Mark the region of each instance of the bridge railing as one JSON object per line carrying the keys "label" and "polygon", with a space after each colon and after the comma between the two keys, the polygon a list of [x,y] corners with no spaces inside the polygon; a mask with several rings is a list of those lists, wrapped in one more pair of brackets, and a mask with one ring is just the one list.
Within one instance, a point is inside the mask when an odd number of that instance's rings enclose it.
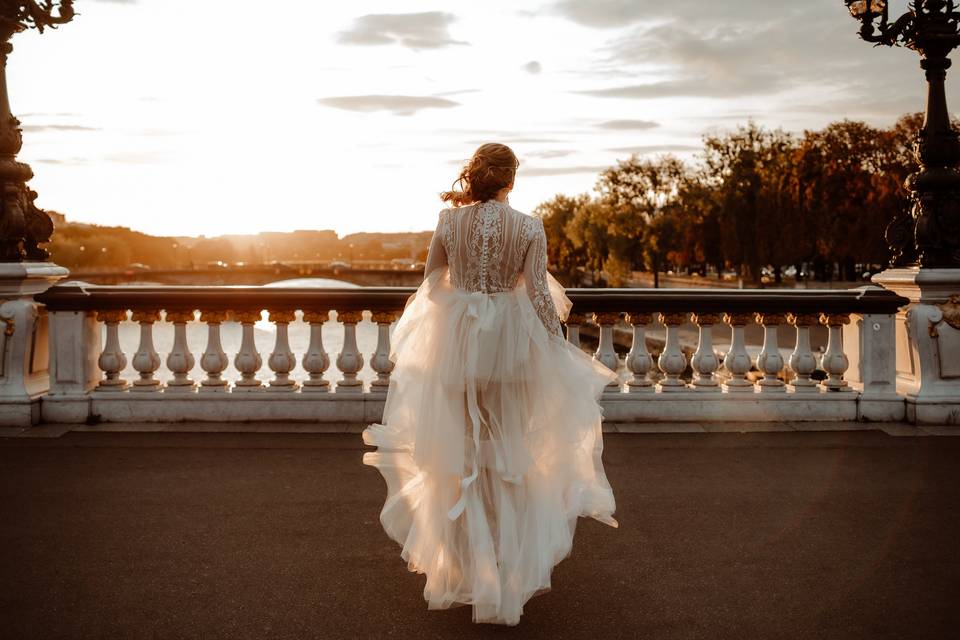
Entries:
{"label": "bridge railing", "polygon": [[[145,287],[63,284],[38,296],[50,319],[50,387],[41,404],[43,418],[51,422],[220,420],[306,420],[359,423],[379,420],[394,363],[390,361],[390,329],[414,289],[401,287],[324,289],[241,286],[167,286]],[[896,392],[894,316],[907,300],[877,286],[846,290],[568,289],[574,306],[566,324],[567,340],[578,345],[583,325],[597,324],[600,343],[593,357],[623,375],[602,397],[607,421],[627,423],[654,420],[902,420],[905,402]],[[745,328],[753,323],[763,328],[763,346],[755,358],[746,351]],[[622,360],[613,347],[615,326],[632,332],[632,347]],[[818,354],[811,348],[810,331],[820,324],[829,332],[825,353]],[[696,327],[696,349],[689,358],[681,346],[680,331],[683,325]],[[712,344],[715,326],[727,326],[730,347],[721,355]],[[666,336],[659,355],[649,353],[646,334],[655,327]],[[225,352],[223,326],[239,325],[239,345]],[[291,346],[289,327],[302,324],[309,339],[296,351]],[[357,326],[362,323],[376,337],[365,353],[357,340]],[[137,327],[137,347],[122,346],[121,327]],[[782,328],[794,333],[792,353],[782,354]],[[154,345],[158,326],[169,346],[161,350]],[[339,346],[332,355],[324,347],[332,342]],[[264,349],[263,336],[270,335],[272,344]]]}

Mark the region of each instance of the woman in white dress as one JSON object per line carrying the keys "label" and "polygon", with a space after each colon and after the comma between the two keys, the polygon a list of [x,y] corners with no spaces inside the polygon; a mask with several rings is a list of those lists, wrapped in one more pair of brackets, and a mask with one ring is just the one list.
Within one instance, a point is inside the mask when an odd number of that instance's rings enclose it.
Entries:
{"label": "woman in white dress", "polygon": [[387,498],[379,519],[390,537],[400,544],[409,569],[426,575],[425,597],[431,610],[470,603],[474,621],[517,625],[527,599],[550,589],[552,568],[570,553],[578,516],[592,517],[616,528],[614,496],[603,469],[600,394],[616,375],[562,338],[561,323],[571,306],[561,287],[547,272],[546,241],[542,220],[512,209],[505,198],[513,186],[518,162],[511,149],[498,143],[481,145],[443,200],[457,206],[441,211],[427,259],[425,280],[408,302],[394,330],[391,359],[395,362],[382,422],[364,430],[363,441],[378,448],[363,455],[363,462],[377,468],[387,482]]}

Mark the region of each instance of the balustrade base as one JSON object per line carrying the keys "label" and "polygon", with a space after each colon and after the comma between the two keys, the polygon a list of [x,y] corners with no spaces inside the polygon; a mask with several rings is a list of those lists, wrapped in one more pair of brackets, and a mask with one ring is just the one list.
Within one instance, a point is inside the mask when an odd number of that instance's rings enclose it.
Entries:
{"label": "balustrade base", "polygon": [[677,422],[696,421],[700,422],[727,421],[771,422],[782,421],[854,421],[858,419],[858,394],[794,393],[699,393],[692,389],[681,389],[679,393],[660,392],[644,396],[642,401],[637,401],[635,395],[627,393],[603,395],[601,402],[604,408],[604,419],[613,422]]}
{"label": "balustrade base", "polygon": [[158,380],[153,380],[155,381],[145,382],[135,381],[130,388],[131,391],[140,393],[141,392],[149,392],[153,393],[162,391],[164,387]]}
{"label": "balustrade base", "polygon": [[385,395],[365,393],[345,395],[300,393],[260,394],[242,393],[204,394],[166,396],[128,393],[124,394],[93,395],[89,402],[89,413],[81,418],[75,414],[73,422],[85,422],[91,414],[102,422],[177,422],[181,421],[220,422],[299,421],[372,423],[381,420],[385,399]]}
{"label": "balustrade base", "polygon": [[744,379],[742,382],[729,381],[721,384],[721,388],[724,392],[735,393],[753,393],[755,390],[754,384]]}
{"label": "balustrade base", "polygon": [[325,380],[319,381],[307,380],[302,383],[302,392],[315,393],[319,392],[326,393],[330,392],[330,386],[329,381]]}
{"label": "balustrade base", "polygon": [[224,383],[218,385],[201,383],[201,384],[198,388],[198,393],[205,394],[228,393],[230,389],[227,383],[224,380]]}
{"label": "balustrade base", "polygon": [[928,399],[907,396],[905,405],[906,417],[907,421],[920,425],[942,425],[957,426],[960,431],[960,401],[947,401],[943,399]]}
{"label": "balustrade base", "polygon": [[684,392],[689,390],[688,385],[683,381],[666,378],[657,383],[656,387],[656,391],[660,393],[667,393]]}
{"label": "balustrade base", "polygon": [[41,417],[41,401],[39,398],[27,399],[22,399],[4,398],[0,404],[0,426],[30,426],[39,422]]}
{"label": "balustrade base", "polygon": [[122,381],[115,384],[101,382],[95,389],[95,392],[122,392],[128,390],[130,385],[127,381]]}
{"label": "balustrade base", "polygon": [[281,384],[276,384],[272,382],[266,387],[266,391],[273,393],[289,393],[294,392],[300,387],[295,382],[291,381]]}
{"label": "balustrade base", "polygon": [[92,414],[90,409],[92,394],[87,394],[45,395],[40,403],[41,420],[46,423],[63,424],[75,424],[88,422]]}
{"label": "balustrade base", "polygon": [[695,391],[703,393],[716,393],[721,391],[720,384],[717,380],[713,379],[709,380],[703,380],[695,379],[692,383],[692,387]]}
{"label": "balustrade base", "polygon": [[232,393],[261,393],[265,391],[266,387],[261,384],[254,385],[250,384],[242,384],[238,383],[232,387]]}
{"label": "balustrade base", "polygon": [[164,393],[196,393],[198,385],[193,383],[185,384],[180,384],[168,383],[164,389]]}
{"label": "balustrade base", "polygon": [[[307,392],[267,393],[172,393],[146,394],[131,392],[124,393],[97,393],[43,397],[36,416],[31,407],[17,409],[21,412],[12,419],[24,420],[27,415],[35,422],[40,418],[49,423],[83,423],[92,420],[105,423],[204,422],[234,422],[293,421],[371,423],[380,421],[387,394],[377,392],[317,393]],[[640,395],[625,390],[604,393],[601,397],[605,421],[610,423],[685,422],[766,422],[888,420],[895,421],[903,418],[904,403],[902,398],[861,398],[859,393],[811,393],[753,394],[702,393],[688,387],[673,393],[651,392]],[[910,416],[923,424],[960,424],[960,402],[949,408],[942,403],[913,402]]]}

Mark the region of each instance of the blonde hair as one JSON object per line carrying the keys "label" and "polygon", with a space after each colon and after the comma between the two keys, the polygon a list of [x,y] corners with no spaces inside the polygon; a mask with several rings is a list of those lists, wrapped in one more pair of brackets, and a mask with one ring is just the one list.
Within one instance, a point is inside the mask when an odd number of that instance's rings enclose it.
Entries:
{"label": "blonde hair", "polygon": [[445,202],[449,202],[457,206],[490,200],[501,190],[513,184],[519,162],[513,151],[508,146],[498,143],[485,143],[477,149],[470,160],[463,168],[449,191],[441,192],[440,197]]}

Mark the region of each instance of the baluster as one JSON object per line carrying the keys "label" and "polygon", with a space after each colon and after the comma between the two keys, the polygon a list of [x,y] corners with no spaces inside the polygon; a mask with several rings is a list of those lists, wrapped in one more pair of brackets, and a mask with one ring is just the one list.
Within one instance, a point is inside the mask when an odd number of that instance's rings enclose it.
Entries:
{"label": "baluster", "polygon": [[[614,326],[620,319],[620,313],[616,312],[603,312],[594,314],[594,320],[599,325],[600,333],[598,348],[594,355],[594,359],[602,364],[614,372],[618,372],[619,366],[619,358],[615,351],[613,343],[613,330]],[[608,383],[607,388],[614,388],[619,386],[619,380]]]}
{"label": "baluster", "polygon": [[626,365],[633,375],[627,382],[627,388],[629,392],[653,391],[653,383],[648,377],[648,373],[653,365],[653,360],[646,347],[645,334],[645,326],[652,321],[651,314],[628,314],[627,321],[633,326],[633,335],[631,348],[626,358]]}
{"label": "baluster", "polygon": [[174,342],[171,350],[166,359],[166,366],[173,374],[173,379],[167,383],[166,392],[191,392],[195,390],[196,384],[188,375],[195,365],[195,359],[189,348],[186,333],[187,322],[194,320],[194,312],[190,310],[166,310],[165,319],[173,324],[174,332]]}
{"label": "baluster", "polygon": [[377,324],[378,332],[378,337],[376,351],[371,359],[370,365],[377,374],[377,379],[371,382],[371,391],[378,392],[386,392],[389,386],[390,375],[396,364],[389,359],[391,349],[389,328],[396,317],[395,311],[373,311],[371,320]]}
{"label": "baluster", "polygon": [[261,319],[261,311],[242,310],[231,313],[232,317],[241,324],[241,346],[234,359],[234,365],[241,375],[240,379],[235,382],[234,391],[258,391],[263,389],[261,382],[255,377],[262,366],[262,358],[256,347],[254,337],[254,323]]}
{"label": "baluster", "polygon": [[751,323],[753,317],[749,314],[739,313],[728,313],[723,316],[723,321],[731,327],[731,346],[724,360],[724,366],[731,376],[721,387],[725,392],[750,392],[754,391],[754,385],[746,376],[752,365],[751,359],[745,347],[745,338],[744,333],[746,325]]}
{"label": "baluster", "polygon": [[576,313],[570,313],[565,323],[567,328],[567,341],[578,349],[581,347],[579,330],[586,320],[584,314]]}
{"label": "baluster", "polygon": [[309,375],[309,379],[303,382],[303,391],[321,391],[325,392],[329,390],[329,381],[323,378],[324,372],[328,369],[330,362],[329,356],[324,349],[322,339],[322,329],[323,323],[329,320],[329,311],[322,311],[304,310],[303,321],[310,324],[310,340],[308,348],[302,359],[302,365]]}
{"label": "baluster", "polygon": [[357,374],[363,366],[364,361],[362,355],[359,351],[356,342],[356,324],[362,320],[362,312],[355,310],[338,312],[338,320],[343,323],[344,331],[344,337],[343,350],[337,355],[336,363],[343,376],[337,383],[336,392],[351,392],[358,393],[363,391],[362,381],[357,378]]}
{"label": "baluster", "polygon": [[822,357],[821,366],[829,376],[821,382],[821,387],[828,391],[850,391],[851,388],[842,376],[849,366],[849,359],[843,351],[842,338],[842,326],[850,321],[848,314],[831,314],[821,313],[820,322],[828,327],[829,332],[827,349]]}
{"label": "baluster", "polygon": [[160,381],[154,377],[154,373],[160,365],[161,359],[154,346],[153,339],[153,325],[159,318],[159,312],[155,310],[135,310],[132,314],[132,320],[139,323],[139,346],[132,359],[132,365],[140,374],[140,378],[134,381],[132,391],[157,391],[161,389]]}
{"label": "baluster", "polygon": [[691,318],[699,327],[698,346],[691,359],[691,365],[695,373],[693,381],[694,388],[698,391],[720,391],[719,382],[714,372],[719,368],[719,359],[714,351],[712,343],[712,326],[719,321],[719,316],[715,314],[704,314],[694,313]]}
{"label": "baluster", "polygon": [[793,391],[799,393],[818,392],[817,382],[811,379],[811,374],[816,370],[817,364],[816,359],[811,349],[809,332],[810,326],[818,324],[819,320],[816,314],[794,314],[787,314],[787,321],[796,328],[796,346],[789,358],[789,366],[796,376],[788,386]]}
{"label": "baluster", "polygon": [[221,377],[228,364],[228,359],[222,347],[221,340],[221,324],[227,319],[227,311],[202,311],[201,316],[201,321],[206,323],[208,328],[208,335],[206,348],[200,359],[201,368],[206,372],[207,377],[201,381],[200,392],[223,392],[227,391],[228,382]]}
{"label": "baluster", "polygon": [[763,346],[757,360],[757,367],[764,375],[758,382],[760,392],[782,392],[786,390],[784,382],[777,378],[777,374],[784,368],[784,360],[779,350],[777,332],[779,324],[785,321],[783,314],[761,313],[757,312],[756,317],[757,322],[763,326],[764,334]]}
{"label": "baluster", "polygon": [[687,362],[679,342],[679,328],[687,319],[687,313],[659,313],[659,321],[666,326],[666,339],[664,348],[658,360],[658,366],[666,376],[657,385],[660,392],[674,392],[686,389],[686,384],[679,376],[686,370]]}
{"label": "baluster", "polygon": [[97,390],[106,391],[121,391],[127,388],[128,383],[119,376],[127,364],[127,359],[120,346],[119,339],[119,323],[127,319],[127,310],[97,311],[97,319],[105,323],[106,329],[106,340],[104,348],[98,359],[98,366],[105,374],[105,378],[99,382]]}
{"label": "baluster", "polygon": [[291,310],[269,311],[269,319],[276,324],[276,337],[274,349],[268,358],[268,365],[275,374],[274,379],[270,381],[269,386],[270,390],[295,391],[299,386],[288,376],[296,364],[295,356],[290,347],[288,331],[290,322],[295,321],[295,311]]}

